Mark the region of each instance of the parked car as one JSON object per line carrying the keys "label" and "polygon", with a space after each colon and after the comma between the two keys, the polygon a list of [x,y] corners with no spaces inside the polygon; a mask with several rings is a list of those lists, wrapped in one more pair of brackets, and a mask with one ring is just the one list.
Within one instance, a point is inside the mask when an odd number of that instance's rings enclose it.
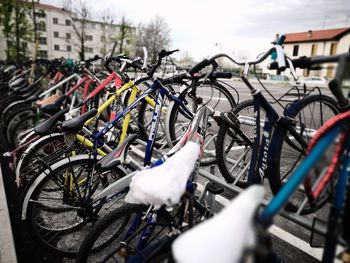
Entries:
{"label": "parked car", "polygon": [[267,76],[266,80],[279,81],[289,81],[289,78],[285,75],[267,75]]}
{"label": "parked car", "polygon": [[303,87],[304,85],[304,83],[307,88],[322,87],[328,87],[329,80],[327,78],[323,77],[318,77],[314,76],[312,77],[307,77],[299,79],[297,84],[296,82],[296,85],[299,87]]}

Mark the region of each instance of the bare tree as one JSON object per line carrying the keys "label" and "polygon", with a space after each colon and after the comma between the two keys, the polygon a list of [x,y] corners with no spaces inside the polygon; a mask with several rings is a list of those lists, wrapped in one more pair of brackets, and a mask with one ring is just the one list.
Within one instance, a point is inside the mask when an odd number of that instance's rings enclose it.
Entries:
{"label": "bare tree", "polygon": [[70,11],[71,14],[73,30],[79,42],[79,49],[78,49],[80,60],[84,60],[85,58],[85,45],[87,26],[88,21],[91,17],[91,13],[90,9],[87,4],[86,1],[81,0],[77,1],[74,1],[74,6],[72,0],[66,0],[64,3],[64,8],[69,11]]}
{"label": "bare tree", "polygon": [[[157,16],[147,24],[139,24],[138,29],[136,44],[137,47],[145,46],[147,48],[149,57],[152,63],[156,62],[158,52],[162,49],[167,49],[170,43],[170,29],[164,18]],[[142,54],[137,54],[140,55]]]}
{"label": "bare tree", "polygon": [[118,40],[120,44],[119,45],[119,53],[128,53],[128,51],[125,47],[125,43],[126,44],[132,40],[134,31],[134,28],[126,19],[124,15],[121,20],[121,22],[119,26],[119,31]]}
{"label": "bare tree", "polygon": [[101,50],[100,50],[103,57],[104,57],[110,52],[109,48],[110,44],[117,41],[115,36],[114,33],[113,27],[114,17],[111,13],[109,9],[105,9],[102,14],[101,17],[102,26],[101,37],[102,46]]}

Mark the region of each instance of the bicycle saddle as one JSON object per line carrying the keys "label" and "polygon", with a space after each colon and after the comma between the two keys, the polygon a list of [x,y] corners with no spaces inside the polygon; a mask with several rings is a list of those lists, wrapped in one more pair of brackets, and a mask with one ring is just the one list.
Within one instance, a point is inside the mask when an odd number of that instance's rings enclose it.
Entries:
{"label": "bicycle saddle", "polygon": [[57,122],[59,120],[64,116],[64,114],[68,112],[70,110],[66,109],[63,109],[47,120],[35,126],[34,130],[36,134],[43,136],[51,133],[51,131],[54,126]]}
{"label": "bicycle saddle", "polygon": [[210,263],[215,262],[226,263],[239,262],[245,250],[254,247],[256,242],[255,237],[253,222],[254,215],[256,210],[263,200],[264,194],[264,188],[260,185],[254,185],[241,193],[223,210],[213,217],[182,234],[176,239],[172,246],[172,250],[173,256],[176,262],[186,263],[193,262]]}
{"label": "bicycle saddle", "polygon": [[23,87],[15,88],[14,87],[13,92],[19,95],[22,95],[28,93],[32,90],[37,88],[39,83],[37,82],[30,84],[26,83]]}
{"label": "bicycle saddle", "polygon": [[82,115],[72,119],[64,122],[61,127],[64,132],[75,133],[79,132],[82,128],[86,121],[93,117],[98,113],[97,109],[93,109],[83,114]]}
{"label": "bicycle saddle", "polygon": [[20,95],[24,94],[30,91],[31,90],[27,88],[30,86],[26,81],[25,83],[24,83],[20,86],[13,88],[12,87],[12,92],[15,94]]}
{"label": "bicycle saddle", "polygon": [[[51,115],[55,114],[61,110],[61,107],[63,103],[67,98],[67,96],[66,95],[62,95],[52,103],[48,104],[45,104],[41,106],[41,110],[45,113]],[[37,104],[39,104],[38,102]]]}
{"label": "bicycle saddle", "polygon": [[21,77],[20,77],[16,79],[9,84],[9,87],[12,89],[20,87],[22,87],[22,86],[27,84],[27,82],[25,78]]}
{"label": "bicycle saddle", "polygon": [[189,177],[200,154],[200,146],[193,142],[187,142],[183,148],[165,161],[164,163],[158,166],[137,172],[130,183],[130,189],[124,201],[131,203],[152,204],[156,209],[163,205],[171,206],[178,203],[186,188],[186,184]]}

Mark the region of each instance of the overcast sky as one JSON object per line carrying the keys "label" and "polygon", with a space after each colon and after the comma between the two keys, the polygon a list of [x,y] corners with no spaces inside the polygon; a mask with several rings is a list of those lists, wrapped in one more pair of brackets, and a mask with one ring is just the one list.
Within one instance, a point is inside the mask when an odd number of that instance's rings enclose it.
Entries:
{"label": "overcast sky", "polygon": [[[277,33],[288,33],[327,28],[350,27],[350,0],[286,0],[282,1],[274,0],[179,0],[172,1],[159,0],[86,0],[93,12],[93,17],[97,19],[104,9],[109,9],[115,16],[117,21],[123,15],[136,26],[139,22],[147,22],[157,15],[164,17],[171,30],[171,48],[178,48],[182,51],[187,51],[197,60],[210,56],[220,51],[239,57],[248,54],[253,57],[268,48]],[[62,0],[40,0],[43,3],[61,6]]]}

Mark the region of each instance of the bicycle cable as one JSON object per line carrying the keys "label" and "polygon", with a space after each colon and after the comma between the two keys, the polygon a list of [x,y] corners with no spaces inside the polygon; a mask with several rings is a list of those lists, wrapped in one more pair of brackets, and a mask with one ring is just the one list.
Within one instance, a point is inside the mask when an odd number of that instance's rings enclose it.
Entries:
{"label": "bicycle cable", "polygon": [[282,110],[286,110],[286,107],[281,104],[272,94],[272,93],[268,91],[268,90],[263,84],[259,78],[256,72],[256,66],[255,63],[253,67],[254,71],[254,74],[258,81],[261,86],[269,95],[270,96],[271,96],[274,101],[284,109]]}

